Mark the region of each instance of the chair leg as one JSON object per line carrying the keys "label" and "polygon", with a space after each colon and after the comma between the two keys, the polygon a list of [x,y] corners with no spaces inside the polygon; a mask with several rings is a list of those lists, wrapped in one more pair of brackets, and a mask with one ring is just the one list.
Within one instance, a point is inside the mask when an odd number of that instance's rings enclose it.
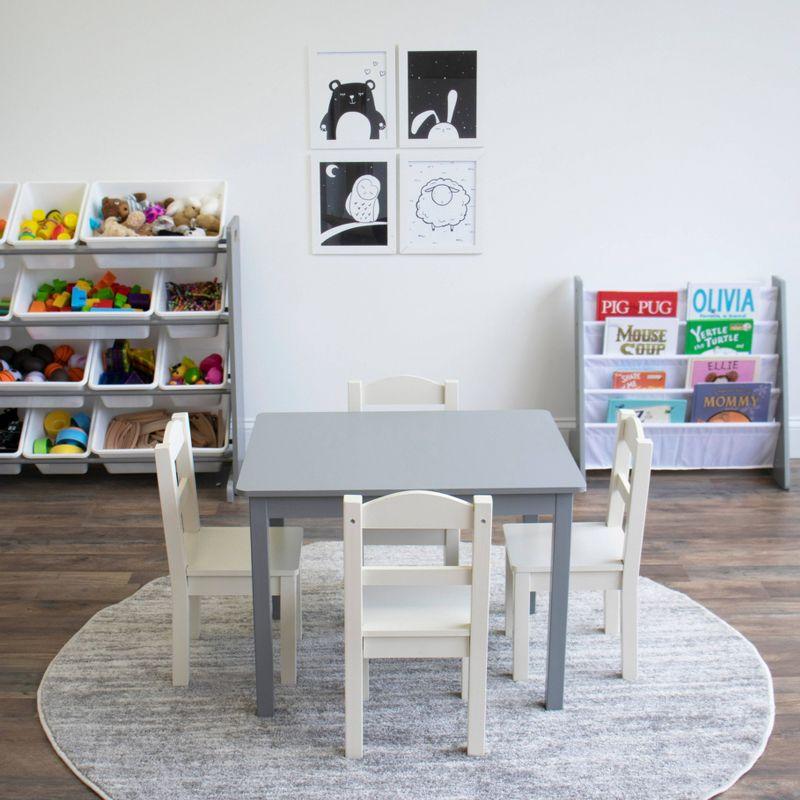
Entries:
{"label": "chair leg", "polygon": [[365,658],[363,661],[363,692],[364,702],[368,701],[370,697],[369,684],[369,660]]}
{"label": "chair leg", "polygon": [[524,681],[528,679],[529,673],[529,616],[527,612],[530,598],[530,574],[517,571],[514,575],[513,586],[514,604],[513,619],[513,665],[512,676],[514,681]]}
{"label": "chair leg", "polygon": [[638,669],[637,663],[638,639],[638,586],[634,583],[631,587],[624,586],[621,594],[622,616],[621,642],[622,656],[622,676],[624,680],[633,681],[637,679]]}
{"label": "chair leg", "polygon": [[620,590],[604,590],[604,630],[607,635],[618,635],[620,631]]}
{"label": "chair leg", "polygon": [[190,641],[190,628],[188,587],[184,584],[176,587],[173,582],[172,591],[173,600],[172,615],[172,678],[173,686],[188,686],[190,673],[190,661],[189,657]]}
{"label": "chair leg", "polygon": [[444,561],[446,566],[459,566],[459,552],[460,530],[445,530]]}
{"label": "chair leg", "polygon": [[471,646],[472,656],[466,660],[470,662],[468,669],[468,729],[467,756],[484,756],[486,751],[485,742],[486,704],[487,688],[487,652],[473,651]]}
{"label": "chair leg", "polygon": [[300,576],[298,574],[297,585],[297,601],[296,605],[297,623],[297,635],[298,641],[302,640],[303,634],[303,628],[302,597],[302,593]]}
{"label": "chair leg", "polygon": [[505,637],[512,637],[513,625],[513,574],[508,556],[506,554],[505,563]]}
{"label": "chair leg", "polygon": [[468,700],[469,682],[469,658],[467,657],[462,658],[461,673],[461,700]]}
{"label": "chair leg", "polygon": [[295,686],[297,681],[297,616],[296,609],[298,576],[280,577],[280,605],[282,612],[280,623],[280,663],[281,683],[284,685]]}
{"label": "chair leg", "polygon": [[361,758],[363,754],[363,713],[364,693],[363,640],[352,643],[345,642],[345,753],[347,758]]}
{"label": "chair leg", "polygon": [[281,617],[281,611],[280,596],[274,596],[271,598],[272,610],[272,617],[273,621],[278,621]]}
{"label": "chair leg", "polygon": [[194,640],[199,639],[201,628],[201,596],[190,596],[189,601],[190,638]]}

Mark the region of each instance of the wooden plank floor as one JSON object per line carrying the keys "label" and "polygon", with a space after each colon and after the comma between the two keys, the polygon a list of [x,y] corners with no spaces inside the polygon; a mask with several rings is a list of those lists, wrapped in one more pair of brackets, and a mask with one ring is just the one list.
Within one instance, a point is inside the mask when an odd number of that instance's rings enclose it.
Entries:
{"label": "wooden plank floor", "polygon": [[[36,688],[47,665],[68,638],[98,610],[123,598],[167,570],[155,480],[148,476],[110,476],[94,470],[87,477],[46,477],[33,473],[0,480],[0,792],[1,800],[69,800],[94,796],[66,768],[52,750],[39,725],[35,705]],[[662,473],[654,476],[643,560],[643,574],[689,594],[738,628],[755,643],[773,671],[778,712],[774,732],[766,752],[751,772],[723,796],[728,800],[785,800],[800,798],[800,488],[790,494],[777,489],[767,475],[743,473]],[[201,512],[217,524],[247,524],[247,505],[242,499],[229,506],[222,491],[210,478],[201,478]],[[576,500],[576,519],[599,518],[606,500],[605,477],[591,478],[589,491]],[[336,535],[335,522],[302,521],[313,538]],[[800,466],[795,465],[794,485],[800,484]]]}

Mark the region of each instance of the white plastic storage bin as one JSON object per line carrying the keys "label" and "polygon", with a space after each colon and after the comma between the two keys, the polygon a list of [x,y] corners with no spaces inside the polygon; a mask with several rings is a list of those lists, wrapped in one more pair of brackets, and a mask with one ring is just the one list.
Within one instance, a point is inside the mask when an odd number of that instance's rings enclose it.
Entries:
{"label": "white plastic storage bin", "polygon": [[[46,436],[43,425],[45,416],[53,409],[33,409],[28,414],[28,422],[23,450],[24,457],[34,459],[38,470],[44,474],[85,474],[88,470],[87,460],[91,450],[90,445],[84,453],[77,454],[58,454],[34,455],[33,449],[35,440]],[[91,416],[91,423],[87,441],[91,445],[93,430],[95,423],[95,412],[91,401],[85,401],[80,406],[73,408],[67,408],[62,405],[57,407],[73,413],[81,410]]]}
{"label": "white plastic storage bin", "polygon": [[160,348],[157,334],[153,333],[145,339],[130,339],[131,346],[135,348],[148,348],[153,350],[155,354],[155,368],[153,381],[146,384],[120,385],[101,384],[100,379],[103,372],[103,352],[112,346],[115,339],[127,337],[115,337],[111,339],[98,340],[95,345],[89,371],[89,389],[105,392],[101,398],[102,404],[109,408],[146,408],[152,406],[155,398],[151,396],[137,396],[136,391],[143,391],[156,390],[158,386]]}
{"label": "white plastic storage bin", "polygon": [[[136,408],[109,408],[98,405],[93,422],[93,434],[90,440],[92,452],[102,457],[110,457],[129,460],[121,460],[104,464],[110,474],[139,473],[152,473],[156,472],[154,450],[149,448],[141,449],[110,449],[105,447],[106,433],[111,420],[118,415],[143,410]],[[193,455],[218,456],[220,460],[208,461],[195,461],[196,472],[215,472],[219,470],[228,445],[230,419],[228,398],[226,396],[221,402],[210,408],[190,398],[186,398],[179,408],[175,408],[168,398],[156,398],[153,408],[163,409],[171,414],[177,411],[213,411],[221,408],[223,416],[223,425],[226,433],[224,446],[211,448],[193,448]]]}
{"label": "white plastic storage bin", "polygon": [[[2,343],[12,346],[17,350],[27,347],[31,348],[36,344],[45,344],[53,349],[60,345],[69,345],[78,353],[86,356],[87,364],[82,381],[72,382],[44,382],[34,383],[21,381],[11,382],[0,382],[0,407],[41,408],[75,408],[81,405],[84,399],[83,394],[88,384],[89,368],[94,353],[95,343],[77,339],[65,338],[58,338],[41,341],[32,341],[24,334],[23,329],[16,328],[10,340]],[[31,391],[42,391],[46,396],[24,396]]]}
{"label": "white plastic storage bin", "polygon": [[[229,364],[227,338],[227,331],[223,328],[215,337],[186,339],[172,339],[167,336],[162,337],[160,344],[160,352],[158,358],[158,383],[160,388],[176,392],[170,398],[176,407],[182,406],[189,397],[195,402],[202,403],[204,408],[215,407],[220,401],[222,395],[220,390],[228,388],[228,374]],[[202,385],[169,385],[171,366],[180,362],[183,357],[189,357],[198,364],[207,356],[214,353],[220,354],[223,359],[223,383]]]}
{"label": "white plastic storage bin", "polygon": [[7,314],[0,314],[0,341],[5,341],[11,338],[13,328],[5,323],[10,322],[13,315],[13,303],[19,278],[19,268],[11,267],[7,269],[0,271],[0,297],[10,297],[11,303]]}
{"label": "white plastic storage bin", "polygon": [[[120,267],[141,263],[142,255],[136,255],[136,250],[162,246],[172,252],[164,254],[156,254],[146,257],[155,267],[211,267],[216,259],[216,254],[192,252],[200,248],[214,247],[224,235],[224,226],[226,222],[227,182],[220,180],[173,180],[141,181],[129,180],[125,181],[100,181],[92,184],[80,236],[89,248],[116,247],[130,252],[130,254],[99,255],[95,257],[98,264],[111,267]],[[159,202],[168,197],[176,198],[193,197],[201,198],[206,195],[219,195],[221,228],[219,236],[193,237],[106,237],[95,235],[91,228],[90,218],[102,218],[101,208],[103,196],[124,198],[128,195],[144,191],[150,200]]]}
{"label": "white plastic storage bin", "polygon": [[[88,189],[88,182],[26,182],[21,187],[12,219],[8,239],[8,244],[44,251],[59,248],[75,249],[78,241]],[[59,209],[62,213],[73,212],[79,214],[74,236],[68,240],[19,240],[20,225],[37,209],[42,209],[46,213],[53,209]],[[25,264],[29,269],[72,269],[75,265],[75,256],[67,255],[47,255],[43,254],[24,258]]]}
{"label": "white plastic storage bin", "polygon": [[[644,426],[645,435],[654,442],[653,469],[727,469],[772,468],[781,426],[779,422],[761,423],[707,423],[653,424]],[[586,469],[610,469],[616,434],[616,424],[586,424],[585,429]]]}
{"label": "white plastic storage bin", "polygon": [[[777,300],[778,292],[777,288],[767,285],[760,284],[757,289],[760,294],[760,310],[755,319],[759,321],[777,320]],[[596,321],[597,301],[597,290],[585,290],[583,297],[583,316],[586,321]],[[678,318],[686,320],[686,312],[687,290],[685,285],[682,289],[678,290]],[[621,291],[642,291],[646,292],[657,291],[675,291],[673,287],[657,288],[649,286],[642,289],[627,287]]]}
{"label": "white plastic storage bin", "polygon": [[[58,278],[66,279],[62,269],[23,271],[16,289],[12,308],[13,316],[31,325],[25,329],[32,338],[41,339],[68,336],[76,339],[119,338],[146,338],[150,333],[150,321],[153,317],[155,305],[155,288],[158,283],[159,273],[148,269],[128,269],[115,272],[118,281],[126,285],[138,285],[151,291],[150,306],[147,311],[32,312],[28,310],[38,286]],[[85,278],[96,283],[106,273],[105,269],[94,267],[74,273],[74,279]],[[51,323],[62,316],[66,319],[85,321],[86,325],[56,326],[51,325],[38,327],[34,324],[45,320]],[[111,320],[116,321],[116,325],[102,324]]]}
{"label": "white plastic storage bin", "polygon": [[[219,259],[213,267],[186,269],[165,269],[159,275],[159,285],[156,297],[156,317],[167,320],[196,320],[198,324],[170,325],[166,327],[172,339],[197,337],[201,336],[210,337],[216,336],[219,331],[219,317],[227,306],[227,294],[228,288],[225,282],[225,259]],[[166,286],[167,282],[186,284],[202,281],[211,281],[216,278],[221,284],[221,309],[217,311],[167,311],[168,294]]]}
{"label": "white plastic storage bin", "polygon": [[[21,465],[17,464],[3,463],[9,460],[18,458],[22,456],[26,435],[29,413],[22,409],[18,409],[19,416],[22,420],[21,434],[17,450],[13,452],[0,452],[0,475],[18,475],[21,471]],[[1,411],[9,406],[0,406]]]}
{"label": "white plastic storage bin", "polygon": [[[753,347],[752,354],[774,354],[776,350],[778,326],[778,321],[763,321],[754,323]],[[600,355],[603,351],[604,329],[605,323],[596,321],[584,322],[584,351],[586,355]],[[685,344],[686,321],[680,321],[679,326],[677,349],[677,355],[683,355]],[[657,356],[650,359],[651,364],[655,364],[658,359],[676,355],[675,353],[662,356]],[[715,355],[711,353],[709,357]]]}
{"label": "white plastic storage bin", "polygon": [[20,188],[20,184],[15,182],[0,182],[0,219],[6,220],[6,225],[4,230],[0,236],[0,269],[6,266],[6,261],[3,251],[6,245],[7,240],[11,231],[12,220]]}

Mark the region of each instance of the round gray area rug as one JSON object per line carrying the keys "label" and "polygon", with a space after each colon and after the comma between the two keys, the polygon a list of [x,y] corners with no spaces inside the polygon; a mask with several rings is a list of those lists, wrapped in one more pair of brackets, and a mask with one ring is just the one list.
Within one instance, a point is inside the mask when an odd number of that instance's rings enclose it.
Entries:
{"label": "round gray area rug", "polygon": [[[531,681],[518,685],[510,679],[511,641],[503,636],[503,549],[494,548],[488,686],[487,757],[466,757],[466,704],[459,699],[460,671],[458,661],[374,661],[371,668],[371,697],[365,708],[365,758],[350,762],[343,757],[344,738],[341,543],[324,541],[303,548],[304,636],[299,647],[299,685],[278,688],[274,719],[255,718],[250,598],[231,598],[203,601],[203,637],[192,645],[191,687],[174,689],[170,681],[170,600],[168,579],[155,580],[128,599],[98,613],[68,643],[49,666],[39,690],[39,715],[54,747],[71,769],[100,795],[115,800],[199,800],[283,798],[487,798],[567,800],[706,799],[730,786],[760,756],[773,725],[774,706],[770,672],[753,646],[734,629],[683,594],[641,579],[639,681],[630,684],[620,679],[619,638],[602,634],[602,594],[571,594],[564,712],[546,712],[542,707],[547,613],[545,597],[531,620]],[[438,552],[418,555],[424,548],[368,548],[370,562],[438,560]]]}

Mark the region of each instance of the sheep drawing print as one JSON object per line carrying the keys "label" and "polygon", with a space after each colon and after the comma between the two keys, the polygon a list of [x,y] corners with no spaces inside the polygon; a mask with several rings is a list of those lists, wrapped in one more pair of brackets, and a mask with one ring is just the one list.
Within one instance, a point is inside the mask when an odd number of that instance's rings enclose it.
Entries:
{"label": "sheep drawing print", "polygon": [[408,156],[401,160],[401,253],[458,253],[477,252],[476,217],[477,156],[464,159],[420,158]]}
{"label": "sheep drawing print", "polygon": [[336,51],[319,48],[309,48],[309,108],[310,146],[315,148],[392,147],[395,143],[393,117],[395,97],[394,88],[393,50]]}
{"label": "sheep drawing print", "polygon": [[394,162],[365,159],[362,153],[351,158],[333,159],[329,153],[315,159],[311,166],[314,183],[312,198],[314,216],[312,242],[312,252],[326,254],[395,252],[394,221]]}
{"label": "sheep drawing print", "polygon": [[443,147],[476,145],[478,117],[477,108],[477,50],[434,51],[402,50],[401,55],[401,120],[403,143],[412,146]]}

